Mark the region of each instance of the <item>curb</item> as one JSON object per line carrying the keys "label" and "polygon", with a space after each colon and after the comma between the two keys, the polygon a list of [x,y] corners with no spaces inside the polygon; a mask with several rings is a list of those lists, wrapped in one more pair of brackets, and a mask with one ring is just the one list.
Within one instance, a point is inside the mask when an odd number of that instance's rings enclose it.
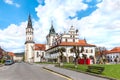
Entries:
{"label": "curb", "polygon": [[[117,80],[117,79],[104,76],[92,73],[80,71],[70,69],[66,68],[62,68],[65,69],[70,70],[83,73],[86,74],[98,77],[105,78],[111,80]],[[63,67],[58,67],[61,68]]]}
{"label": "curb", "polygon": [[58,74],[66,77],[72,80],[74,80],[72,78],[66,75],[60,73],[56,71],[49,69],[45,67],[42,67],[42,68],[50,71]]}

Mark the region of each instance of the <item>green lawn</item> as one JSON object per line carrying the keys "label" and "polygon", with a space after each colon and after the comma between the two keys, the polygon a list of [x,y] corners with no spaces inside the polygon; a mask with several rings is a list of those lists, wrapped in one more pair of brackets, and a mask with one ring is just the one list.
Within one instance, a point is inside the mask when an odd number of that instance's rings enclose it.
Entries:
{"label": "green lawn", "polygon": [[118,78],[116,79],[120,80],[120,64],[115,64],[111,65],[104,65],[105,69],[102,75],[104,75],[109,77]]}
{"label": "green lawn", "polygon": [[[120,80],[120,64],[108,64],[104,65],[93,65],[96,66],[104,66],[105,68],[105,69],[102,74],[99,75],[101,75],[113,78],[117,78],[115,79]],[[79,67],[75,68],[74,64],[64,64],[64,66],[62,67],[67,68],[80,71],[84,71],[85,72],[87,68],[87,65],[79,65],[77,66]]]}

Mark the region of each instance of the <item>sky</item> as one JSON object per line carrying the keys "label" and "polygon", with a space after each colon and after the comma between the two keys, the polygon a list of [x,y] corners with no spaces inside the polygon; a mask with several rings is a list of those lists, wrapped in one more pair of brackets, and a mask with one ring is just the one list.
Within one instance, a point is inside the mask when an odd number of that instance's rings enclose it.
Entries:
{"label": "sky", "polygon": [[112,49],[112,48],[120,46],[120,0],[0,0],[0,45],[4,50],[12,52],[24,52],[24,45],[26,36],[25,35],[25,30],[27,26],[28,15],[31,14],[34,31],[34,41],[37,43],[45,44],[46,42],[46,36],[49,32],[49,30],[51,26],[51,21],[53,21],[53,25],[57,33],[64,33],[64,31],[68,31],[72,25],[77,29],[79,30],[79,36],[80,40],[85,38],[89,44],[93,44],[97,46],[105,47],[108,49]]}

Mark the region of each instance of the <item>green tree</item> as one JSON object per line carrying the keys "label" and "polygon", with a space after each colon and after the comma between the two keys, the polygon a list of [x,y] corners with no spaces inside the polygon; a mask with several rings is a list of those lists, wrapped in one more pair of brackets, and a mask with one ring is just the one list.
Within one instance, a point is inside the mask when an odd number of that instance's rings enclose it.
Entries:
{"label": "green tree", "polygon": [[84,50],[83,45],[80,50],[79,47],[79,46],[72,46],[74,47],[69,50],[73,53],[75,53],[75,58],[74,59],[75,65],[77,65],[80,54],[81,52],[82,54]]}

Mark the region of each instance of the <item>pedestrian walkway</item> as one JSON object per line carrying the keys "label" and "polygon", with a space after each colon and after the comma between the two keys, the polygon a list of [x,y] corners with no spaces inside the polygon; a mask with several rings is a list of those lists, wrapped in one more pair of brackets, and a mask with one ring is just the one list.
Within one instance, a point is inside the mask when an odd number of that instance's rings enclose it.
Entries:
{"label": "pedestrian walkway", "polygon": [[78,72],[65,69],[57,67],[51,66],[46,66],[45,68],[49,69],[55,72],[68,76],[74,80],[110,80],[112,79],[103,78],[95,76],[94,76],[87,74]]}

